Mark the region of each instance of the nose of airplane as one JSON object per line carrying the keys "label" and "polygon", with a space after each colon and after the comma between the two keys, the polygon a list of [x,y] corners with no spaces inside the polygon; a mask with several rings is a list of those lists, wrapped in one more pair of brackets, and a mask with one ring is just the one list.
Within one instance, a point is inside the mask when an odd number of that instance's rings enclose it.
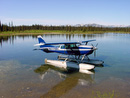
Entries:
{"label": "nose of airplane", "polygon": [[95,50],[99,49],[97,47],[93,47],[94,51]]}
{"label": "nose of airplane", "polygon": [[92,44],[92,49],[95,50],[99,49],[97,48],[98,42],[95,47],[92,43],[91,46]]}
{"label": "nose of airplane", "polygon": [[97,49],[98,42],[95,47],[92,43],[92,48],[94,51],[94,57],[96,57],[96,51],[98,48]]}

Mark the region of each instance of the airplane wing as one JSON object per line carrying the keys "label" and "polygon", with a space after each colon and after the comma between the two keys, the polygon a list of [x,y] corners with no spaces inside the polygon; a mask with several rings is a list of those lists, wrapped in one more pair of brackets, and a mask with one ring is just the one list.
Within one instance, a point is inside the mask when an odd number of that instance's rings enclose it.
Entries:
{"label": "airplane wing", "polygon": [[44,43],[39,43],[41,44],[36,44],[33,46],[37,46],[46,45]]}
{"label": "airplane wing", "polygon": [[93,41],[97,41],[95,40],[86,40],[88,41],[84,41],[78,42],[80,41],[76,42],[63,42],[51,43],[43,43],[37,44],[34,46],[47,45],[57,45],[66,44],[64,45],[71,44],[76,44],[87,43]]}
{"label": "airplane wing", "polygon": [[87,43],[93,41],[97,41],[95,40],[88,40],[86,41],[82,41],[82,43]]}
{"label": "airplane wing", "polygon": [[81,42],[59,42],[57,43],[46,43],[43,45],[54,45],[67,44],[81,44]]}
{"label": "airplane wing", "polygon": [[95,40],[89,40],[85,41],[82,41],[82,43],[86,43],[87,46],[87,43],[93,41],[97,41]]}
{"label": "airplane wing", "polygon": [[78,42],[80,41],[76,42],[64,42],[52,43],[46,43],[43,45],[54,45],[67,44],[76,44],[87,43],[93,41],[97,41],[95,40],[86,40],[88,41],[84,41]]}

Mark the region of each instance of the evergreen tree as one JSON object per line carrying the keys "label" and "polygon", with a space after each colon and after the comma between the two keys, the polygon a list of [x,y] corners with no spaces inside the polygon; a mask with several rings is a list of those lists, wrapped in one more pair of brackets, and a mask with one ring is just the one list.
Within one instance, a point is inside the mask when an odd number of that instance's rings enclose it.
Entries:
{"label": "evergreen tree", "polygon": [[2,31],[1,26],[1,20],[0,23],[0,33]]}

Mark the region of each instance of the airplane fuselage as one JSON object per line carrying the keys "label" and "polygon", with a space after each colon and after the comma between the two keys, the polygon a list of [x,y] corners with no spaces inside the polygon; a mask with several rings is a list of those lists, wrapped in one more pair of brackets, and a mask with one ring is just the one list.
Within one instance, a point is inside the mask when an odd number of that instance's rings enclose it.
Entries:
{"label": "airplane fuselage", "polygon": [[90,40],[84,41],[78,42],[80,41],[76,42],[62,42],[50,43],[46,43],[41,36],[38,36],[38,38],[39,44],[34,45],[36,46],[40,46],[40,50],[45,51],[43,52],[49,53],[51,52],[52,54],[52,52],[64,54],[71,55],[80,55],[78,56],[83,55],[87,55],[85,56],[92,54],[94,50],[98,49],[92,45],[92,46],[87,45],[88,42],[94,41],[96,40]]}
{"label": "airplane fuselage", "polygon": [[84,55],[84,54],[88,55],[93,53],[93,51],[94,51],[92,46],[80,45],[78,46],[70,44],[71,45],[66,45],[54,46],[48,45],[39,47],[43,50],[43,51],[49,53],[50,52],[54,52],[63,54],[76,55]]}

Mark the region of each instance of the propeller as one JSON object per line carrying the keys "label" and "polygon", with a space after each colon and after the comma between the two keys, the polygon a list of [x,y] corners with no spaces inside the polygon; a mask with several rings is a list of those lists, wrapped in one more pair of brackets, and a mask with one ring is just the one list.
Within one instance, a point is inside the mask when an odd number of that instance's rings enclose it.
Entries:
{"label": "propeller", "polygon": [[95,47],[99,46],[98,45],[98,43],[97,43]]}
{"label": "propeller", "polygon": [[91,44],[93,47],[94,53],[94,57],[96,57],[96,52],[98,44],[98,42],[95,46],[92,44]]}

